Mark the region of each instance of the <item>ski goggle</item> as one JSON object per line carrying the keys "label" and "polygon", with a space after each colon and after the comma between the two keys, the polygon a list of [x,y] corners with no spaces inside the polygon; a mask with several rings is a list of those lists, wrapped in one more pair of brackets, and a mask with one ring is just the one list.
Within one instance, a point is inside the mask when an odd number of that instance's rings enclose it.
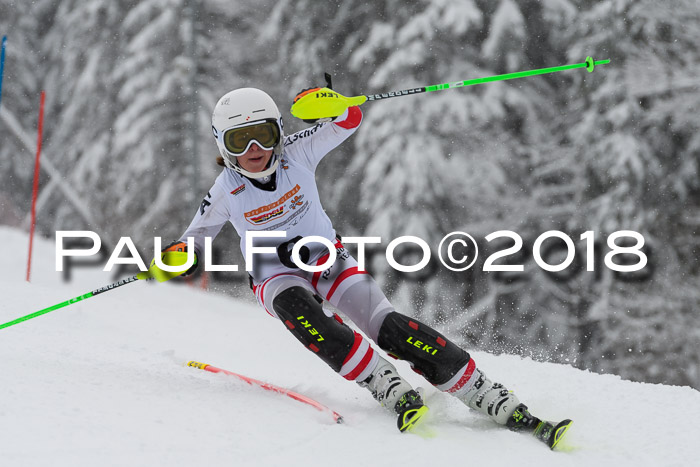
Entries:
{"label": "ski goggle", "polygon": [[272,149],[280,142],[280,133],[278,123],[274,120],[268,120],[261,122],[253,122],[245,126],[239,126],[228,129],[222,133],[223,143],[227,151],[235,156],[243,155],[250,147],[253,142],[257,143],[260,147],[266,150]]}

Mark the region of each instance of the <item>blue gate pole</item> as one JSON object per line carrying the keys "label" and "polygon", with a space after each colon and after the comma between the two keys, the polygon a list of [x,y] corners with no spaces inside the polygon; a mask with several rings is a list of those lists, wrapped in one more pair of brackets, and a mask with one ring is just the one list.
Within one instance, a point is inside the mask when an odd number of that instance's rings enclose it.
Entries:
{"label": "blue gate pole", "polygon": [[2,84],[4,67],[5,53],[7,38],[7,36],[3,36],[0,51],[0,102],[1,104],[2,92]]}

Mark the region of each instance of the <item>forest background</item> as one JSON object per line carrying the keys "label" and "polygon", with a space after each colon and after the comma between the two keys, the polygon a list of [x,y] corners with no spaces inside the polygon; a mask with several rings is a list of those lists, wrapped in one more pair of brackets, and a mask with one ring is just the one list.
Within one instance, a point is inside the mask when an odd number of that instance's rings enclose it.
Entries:
{"label": "forest background", "polygon": [[[585,61],[586,56],[612,61],[591,74],[578,70],[365,104],[363,128],[322,162],[316,175],[327,212],[341,235],[419,236],[435,247],[446,233],[461,229],[478,239],[482,251],[474,268],[458,274],[435,264],[423,273],[398,274],[376,253],[368,266],[398,310],[434,325],[468,348],[519,354],[637,380],[700,387],[700,235],[700,3],[692,0],[449,0],[418,1],[120,0],[0,0],[0,35],[8,36],[0,115],[0,224],[28,228],[39,97],[46,90],[42,175],[38,211],[38,233],[52,239],[56,230],[95,230],[102,238],[106,255],[122,235],[135,239],[144,258],[150,258],[154,235],[175,240],[184,230],[219,171],[210,126],[211,111],[220,95],[246,85],[266,90],[280,104],[287,134],[309,126],[289,115],[291,100],[299,90],[324,83],[323,72],[332,73],[334,88],[345,95],[368,94]],[[618,230],[633,230],[643,234],[650,263],[639,273],[616,273],[603,265],[607,236]],[[534,263],[531,245],[547,230],[565,231],[577,244],[576,262],[560,274],[545,271]],[[486,256],[512,245],[512,241],[485,242],[483,237],[497,230],[514,230],[525,240],[522,250],[505,261],[524,265],[524,273],[489,273],[482,271]],[[251,298],[245,273],[221,273],[209,278],[209,289]],[[218,263],[242,264],[235,232],[228,225],[215,242]],[[595,231],[595,272],[585,271],[586,246],[579,235]],[[561,242],[547,240],[547,261],[556,265],[565,257]]]}

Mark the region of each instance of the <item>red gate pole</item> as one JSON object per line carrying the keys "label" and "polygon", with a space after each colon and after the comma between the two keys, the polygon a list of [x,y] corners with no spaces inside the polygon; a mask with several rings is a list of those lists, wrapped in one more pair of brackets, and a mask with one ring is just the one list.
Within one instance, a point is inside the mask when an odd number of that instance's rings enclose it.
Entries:
{"label": "red gate pole", "polygon": [[40,171],[40,157],[42,141],[43,121],[45,97],[45,91],[41,91],[40,102],[38,128],[37,149],[34,172],[31,212],[31,222],[29,238],[29,248],[26,279],[28,283],[30,281],[32,253],[33,247],[33,240],[36,222],[36,202],[38,194]]}
{"label": "red gate pole", "polygon": [[343,418],[341,415],[320,403],[308,397],[285,388],[261,381],[239,374],[226,370],[211,366],[211,365],[195,361],[188,361],[187,366],[200,369],[214,373],[220,373],[233,376],[250,384],[272,392],[283,394],[293,399],[311,406],[320,411],[328,413],[336,423],[343,423]]}

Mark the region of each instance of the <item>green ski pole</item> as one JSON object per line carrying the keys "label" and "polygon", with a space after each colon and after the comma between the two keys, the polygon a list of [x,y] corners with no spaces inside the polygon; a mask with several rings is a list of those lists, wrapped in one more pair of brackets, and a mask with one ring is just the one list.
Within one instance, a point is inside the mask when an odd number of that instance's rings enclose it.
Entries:
{"label": "green ski pole", "polygon": [[511,73],[491,76],[487,77],[455,82],[415,88],[399,91],[369,95],[366,96],[368,101],[373,101],[387,98],[426,92],[430,92],[491,82],[507,80],[537,75],[553,73],[561,71],[579,68],[585,68],[589,72],[593,72],[596,65],[601,65],[609,63],[610,59],[594,61],[589,55],[585,62],[567,65],[537,69]]}
{"label": "green ski pole", "polygon": [[137,281],[140,278],[135,275],[130,277],[100,288],[63,302],[24,316],[3,324],[0,324],[0,329],[6,328],[22,322],[50,312],[69,305],[108,291],[113,290],[118,287]]}
{"label": "green ski pole", "polygon": [[[507,80],[551,73],[578,68],[585,68],[589,72],[593,72],[595,66],[609,63],[610,59],[594,61],[589,55],[584,62],[560,66],[523,71],[455,82],[414,88],[384,93],[348,97],[340,95],[329,88],[317,88],[307,90],[297,95],[290,110],[292,115],[303,120],[315,121],[321,118],[341,115],[349,106],[358,106],[370,101],[375,101],[390,98],[462,87],[491,82]],[[322,98],[323,103],[319,104],[318,98]]]}

